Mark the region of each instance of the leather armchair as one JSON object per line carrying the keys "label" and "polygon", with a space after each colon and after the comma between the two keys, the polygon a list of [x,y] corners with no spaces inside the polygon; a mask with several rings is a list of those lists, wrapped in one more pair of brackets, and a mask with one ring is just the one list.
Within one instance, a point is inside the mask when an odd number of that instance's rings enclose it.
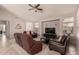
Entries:
{"label": "leather armchair", "polygon": [[23,47],[27,52],[31,54],[35,54],[41,51],[42,49],[42,43],[40,41],[36,41],[32,39],[34,38],[29,34],[25,33],[23,33],[21,39],[22,37],[22,41]]}
{"label": "leather armchair", "polygon": [[62,42],[52,41],[54,40],[50,41],[49,42],[49,48],[50,50],[54,50],[61,53],[63,56],[66,52],[67,46],[69,42],[70,37],[68,36],[64,36],[61,41]]}

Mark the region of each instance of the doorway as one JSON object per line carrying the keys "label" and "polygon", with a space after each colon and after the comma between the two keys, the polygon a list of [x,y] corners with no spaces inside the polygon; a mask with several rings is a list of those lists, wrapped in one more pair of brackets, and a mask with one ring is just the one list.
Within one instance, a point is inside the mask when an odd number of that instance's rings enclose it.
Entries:
{"label": "doorway", "polygon": [[9,23],[8,21],[0,21],[0,46],[3,47],[7,47],[8,45],[9,40],[8,42],[9,36],[9,31],[10,33],[9,28],[10,30],[9,26],[10,28]]}
{"label": "doorway", "polygon": [[0,21],[0,36],[5,35],[8,39],[9,37],[9,33],[10,32],[9,28],[10,30],[9,21]]}

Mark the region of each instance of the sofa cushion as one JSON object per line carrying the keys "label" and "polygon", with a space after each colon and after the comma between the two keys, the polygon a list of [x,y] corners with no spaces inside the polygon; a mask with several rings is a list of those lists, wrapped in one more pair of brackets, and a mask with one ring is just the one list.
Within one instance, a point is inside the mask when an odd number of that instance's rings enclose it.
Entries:
{"label": "sofa cushion", "polygon": [[62,36],[59,36],[59,39],[58,37],[56,41],[60,42],[62,38]]}
{"label": "sofa cushion", "polygon": [[67,38],[67,36],[63,35],[61,40],[61,44],[65,45],[64,44],[64,43]]}

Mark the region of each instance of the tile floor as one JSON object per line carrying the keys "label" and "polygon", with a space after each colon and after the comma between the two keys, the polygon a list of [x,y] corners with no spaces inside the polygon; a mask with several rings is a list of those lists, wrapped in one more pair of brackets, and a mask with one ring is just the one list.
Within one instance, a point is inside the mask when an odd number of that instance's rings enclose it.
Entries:
{"label": "tile floor", "polygon": [[[17,44],[16,43],[14,39],[7,39],[5,35],[4,34],[0,36],[0,55],[30,55]],[[47,45],[43,44],[43,50],[35,55],[59,55],[61,54],[57,52],[52,50],[53,51],[50,51]],[[71,44],[69,47],[68,51],[67,51],[66,55],[75,55],[76,54],[76,50],[74,45]]]}

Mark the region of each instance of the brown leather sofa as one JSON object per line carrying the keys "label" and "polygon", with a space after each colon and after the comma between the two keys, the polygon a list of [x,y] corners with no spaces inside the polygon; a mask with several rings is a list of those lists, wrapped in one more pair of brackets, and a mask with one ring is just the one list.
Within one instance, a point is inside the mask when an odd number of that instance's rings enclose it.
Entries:
{"label": "brown leather sofa", "polygon": [[31,54],[35,54],[41,51],[42,49],[42,43],[40,41],[36,41],[32,39],[34,38],[29,34],[25,33],[23,33],[21,39],[22,37],[22,41],[23,47],[27,52]]}
{"label": "brown leather sofa", "polygon": [[35,54],[41,51],[42,49],[42,45],[41,41],[37,41],[33,40],[33,37],[29,34],[27,34],[27,32],[22,33],[24,34],[20,33],[15,33],[14,36],[17,44],[18,44],[25,50],[30,54]]}
{"label": "brown leather sofa", "polygon": [[51,40],[49,42],[49,48],[50,50],[54,50],[61,53],[63,56],[66,52],[66,51],[69,41],[70,37],[68,36],[63,35],[60,42],[53,40],[55,41]]}
{"label": "brown leather sofa", "polygon": [[22,47],[23,47],[21,39],[22,33],[14,33],[14,35],[16,43]]}

